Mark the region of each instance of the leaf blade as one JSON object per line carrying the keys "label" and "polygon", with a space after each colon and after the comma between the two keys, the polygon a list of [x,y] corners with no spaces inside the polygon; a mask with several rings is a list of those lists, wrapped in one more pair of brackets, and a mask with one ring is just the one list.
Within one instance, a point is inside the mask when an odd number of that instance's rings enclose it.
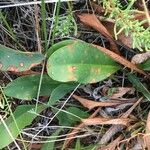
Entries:
{"label": "leaf blade", "polygon": [[[15,122],[14,121],[12,117],[11,116],[7,118],[5,122],[10,131],[14,138],[15,138],[20,134],[22,129],[26,126],[30,124],[36,116],[35,114],[31,113],[28,112],[30,111],[36,106],[32,105],[21,105],[23,106],[18,106],[14,113],[13,112],[14,118],[15,116]],[[5,147],[11,143],[12,141],[13,143],[12,139],[5,128],[5,127],[1,122],[0,124],[0,137],[2,137],[4,138],[1,138],[0,146],[0,150],[1,149]],[[39,113],[46,108],[45,106],[41,105],[39,105],[37,111],[37,113]],[[15,123],[16,121],[17,125],[16,127],[16,124]],[[18,127],[17,129],[17,126],[19,126]],[[19,132],[18,130],[19,127]],[[25,118],[27,119],[24,119]]]}
{"label": "leaf blade", "polygon": [[77,84],[73,83],[69,83],[71,84],[61,84],[53,90],[49,99],[48,105],[54,105],[57,101],[58,100],[60,99],[72,90],[74,90],[76,88]]}
{"label": "leaf blade", "polygon": [[0,44],[0,70],[5,71],[20,72],[29,70],[33,67],[41,63],[44,59],[44,55],[41,55],[43,54],[37,52],[33,53],[29,52],[25,52],[17,51],[7,47]]}
{"label": "leaf blade", "polygon": [[150,91],[148,91],[148,90],[140,81],[136,76],[132,74],[128,74],[128,78],[129,80],[133,85],[136,89],[136,90],[140,92],[150,101]]}
{"label": "leaf blade", "polygon": [[[14,80],[8,84],[4,90],[5,95],[19,99],[31,100],[31,99],[36,97],[37,95],[38,89],[40,78],[40,74],[38,75],[29,75],[17,78],[18,79]],[[55,81],[51,79],[48,75],[44,74],[43,76],[41,88],[40,96],[50,96],[51,92],[58,86],[62,83]]]}
{"label": "leaf blade", "polygon": [[94,83],[103,80],[109,76],[113,73],[120,69],[120,66],[114,61],[112,59],[102,52],[101,52],[96,48],[91,45],[79,40],[75,40],[72,44],[65,46],[54,52],[48,60],[47,67],[48,75],[55,80],[63,82],[74,81],[76,81],[82,83]]}

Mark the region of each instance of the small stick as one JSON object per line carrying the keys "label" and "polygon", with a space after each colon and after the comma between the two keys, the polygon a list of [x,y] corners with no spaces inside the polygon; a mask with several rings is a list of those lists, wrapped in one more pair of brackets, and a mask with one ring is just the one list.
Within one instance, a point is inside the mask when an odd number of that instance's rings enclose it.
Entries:
{"label": "small stick", "polygon": [[[39,36],[39,30],[40,32],[39,27],[39,17],[38,19],[39,13],[39,6],[38,8],[37,4],[34,5],[35,11],[35,28],[37,40],[38,50],[40,52],[42,52],[41,41],[40,37]],[[36,2],[37,2],[37,0],[33,0]]]}

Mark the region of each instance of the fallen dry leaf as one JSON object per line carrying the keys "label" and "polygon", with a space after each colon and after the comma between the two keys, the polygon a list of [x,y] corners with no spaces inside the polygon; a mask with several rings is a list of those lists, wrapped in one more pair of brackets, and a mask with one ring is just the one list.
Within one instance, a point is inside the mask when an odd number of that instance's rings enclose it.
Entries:
{"label": "fallen dry leaf", "polygon": [[95,117],[95,118],[82,119],[82,121],[86,126],[89,125],[111,125],[109,124],[118,125],[122,125],[127,126],[132,120],[128,118],[118,118],[114,119],[110,118],[99,117]]}
{"label": "fallen dry leaf", "polygon": [[127,118],[131,113],[137,106],[143,99],[143,97],[142,97],[138,99],[131,108],[126,111],[121,117],[122,118]]}
{"label": "fallen dry leaf", "polygon": [[130,87],[117,87],[115,92],[110,96],[109,95],[109,99],[113,99],[122,98],[122,96],[130,92],[134,93],[133,92],[136,90],[134,88]]}
{"label": "fallen dry leaf", "polygon": [[149,150],[150,150],[150,112],[149,112],[147,120],[146,129],[146,134],[144,138],[146,146],[148,149]]}
{"label": "fallen dry leaf", "polygon": [[[139,20],[140,22],[147,19],[147,18],[144,11],[140,11],[142,12],[140,14],[136,13],[134,14],[134,18],[135,20]],[[149,26],[148,22],[144,22],[146,23],[143,23],[144,28],[148,28]],[[149,10],[149,14],[150,16],[150,12]]]}
{"label": "fallen dry leaf", "polygon": [[103,25],[97,18],[94,14],[87,14],[83,13],[83,14],[77,16],[81,19],[79,20],[84,23],[84,24],[89,26],[96,30],[106,37],[109,41],[111,46],[111,50],[120,55],[120,53],[115,42],[114,41],[113,37],[107,30]]}
{"label": "fallen dry leaf", "polygon": [[[114,29],[115,21],[114,19],[112,23],[112,21],[108,21],[110,20],[103,17],[101,17],[101,15],[104,16],[104,14],[106,11],[100,4],[98,6],[96,3],[92,2],[92,6],[95,12],[97,12],[100,16],[98,17],[103,25],[104,25],[108,32],[114,37]],[[126,46],[130,48],[133,48],[133,40],[131,35],[130,33],[127,37],[124,32],[121,32],[117,37],[117,41],[120,42]],[[142,21],[147,19],[145,15],[145,12],[143,10],[142,8],[142,11],[137,12],[133,14],[133,13],[131,14],[135,16],[134,17],[133,20],[137,20]],[[146,22],[142,25],[146,28],[150,27],[149,26],[147,22]],[[111,14],[112,10],[112,8],[109,8],[108,10],[107,8],[107,13],[110,14]]]}
{"label": "fallen dry leaf", "polygon": [[134,64],[139,64],[145,61],[150,58],[150,52],[149,51],[141,54],[137,54],[131,58],[133,59],[130,61]]}
{"label": "fallen dry leaf", "polygon": [[[115,20],[112,21],[112,20],[104,18],[105,17],[99,16],[98,18],[101,22],[102,24],[107,30],[111,35],[113,38],[114,36],[114,32]],[[117,41],[121,43],[130,48],[132,48],[133,44],[133,41],[131,35],[126,36],[124,33],[125,32],[121,32],[117,37]],[[100,5],[98,5],[93,2],[92,5],[93,9],[94,7],[95,12],[96,12],[101,15],[104,15],[105,9]],[[108,10],[107,8],[108,13],[111,13],[112,11],[113,10]]]}
{"label": "fallen dry leaf", "polygon": [[[73,141],[73,137],[75,137],[78,133],[80,130],[81,129],[85,127],[85,124],[84,123],[80,123],[80,124],[75,127],[77,128],[75,128],[70,132],[66,138],[65,142],[64,143],[64,149],[67,149],[72,142]],[[95,117],[100,110],[100,108],[96,109],[96,111],[88,118],[92,118]]]}
{"label": "fallen dry leaf", "polygon": [[99,143],[103,145],[107,144],[113,136],[119,132],[120,132],[125,128],[127,127],[123,125],[112,125],[102,137]]}
{"label": "fallen dry leaf", "polygon": [[113,141],[108,145],[97,149],[98,150],[116,150],[116,148],[118,144],[121,140],[123,137],[121,135]]}
{"label": "fallen dry leaf", "polygon": [[[125,32],[121,32],[117,37],[117,42],[118,42],[130,48],[134,47],[133,46],[133,42],[132,38],[130,34],[127,36],[123,33]],[[102,24],[106,27],[110,34],[114,37],[115,36],[114,32],[114,28],[115,22],[104,20],[106,21],[102,21]],[[98,18],[101,20],[101,17]]]}
{"label": "fallen dry leaf", "polygon": [[138,140],[133,143],[135,145],[130,149],[135,150],[146,150],[146,148],[143,140],[143,136],[139,136],[135,139]]}
{"label": "fallen dry leaf", "polygon": [[130,68],[130,69],[135,71],[146,76],[148,76],[144,71],[140,69],[134,64],[127,60],[121,56],[103,47],[93,44],[92,45],[98,49],[106,54],[114,60],[119,63],[125,66],[126,67]]}
{"label": "fallen dry leaf", "polygon": [[[125,128],[127,127],[123,125],[112,125],[108,130],[103,136],[100,141],[100,144],[104,144],[108,143],[109,140],[116,134],[121,131]],[[143,97],[142,97],[137,101],[135,102],[133,106],[124,113],[121,117],[122,118],[128,118],[131,113],[135,108],[136,106],[137,108],[137,106],[141,101],[142,99],[143,101]]]}
{"label": "fallen dry leaf", "polygon": [[105,107],[116,106],[121,105],[125,103],[133,103],[136,101],[126,99],[120,100],[107,100],[107,102],[98,102],[86,99],[76,95],[73,95],[72,97],[79,101],[82,105],[90,110],[96,107]]}

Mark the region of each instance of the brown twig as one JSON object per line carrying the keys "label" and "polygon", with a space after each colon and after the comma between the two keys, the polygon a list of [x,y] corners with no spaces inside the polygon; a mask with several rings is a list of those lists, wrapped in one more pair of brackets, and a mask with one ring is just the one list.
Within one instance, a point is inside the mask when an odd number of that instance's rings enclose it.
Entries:
{"label": "brown twig", "polygon": [[142,0],[142,1],[144,8],[145,14],[147,18],[149,26],[150,26],[150,19],[149,12],[146,5],[145,0]]}
{"label": "brown twig", "polygon": [[[34,5],[35,11],[35,28],[37,40],[38,50],[40,52],[42,52],[41,40],[39,36],[40,29],[39,24],[39,17],[38,19],[39,13],[39,9],[37,4]],[[38,0],[33,0],[36,1]]]}

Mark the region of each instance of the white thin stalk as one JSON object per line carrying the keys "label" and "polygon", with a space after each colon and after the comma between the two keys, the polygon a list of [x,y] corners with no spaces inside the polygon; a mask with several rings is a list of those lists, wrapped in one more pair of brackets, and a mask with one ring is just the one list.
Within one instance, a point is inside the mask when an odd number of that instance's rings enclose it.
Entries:
{"label": "white thin stalk", "polygon": [[[14,143],[18,149],[18,150],[22,150],[21,149],[15,140],[15,139],[9,129],[7,125],[3,119],[1,115],[0,114],[0,119],[7,131]],[[2,138],[2,137],[1,136],[1,138]]]}
{"label": "white thin stalk", "polygon": [[35,134],[31,141],[31,144],[33,142],[37,135],[38,136],[45,128],[49,127],[48,126],[57,115],[61,112],[63,108],[72,96],[76,90],[77,90],[80,85],[79,83],[69,96],[63,104],[60,109],[56,112],[48,123],[40,130]]}
{"label": "white thin stalk", "polygon": [[[33,5],[37,4],[41,4],[41,1],[33,1],[33,2],[19,3],[12,4],[0,6],[0,9],[5,8],[15,7],[24,6]],[[58,0],[45,0],[45,3],[52,3],[60,1]],[[79,1],[77,0],[60,0],[62,2],[73,1]]]}

